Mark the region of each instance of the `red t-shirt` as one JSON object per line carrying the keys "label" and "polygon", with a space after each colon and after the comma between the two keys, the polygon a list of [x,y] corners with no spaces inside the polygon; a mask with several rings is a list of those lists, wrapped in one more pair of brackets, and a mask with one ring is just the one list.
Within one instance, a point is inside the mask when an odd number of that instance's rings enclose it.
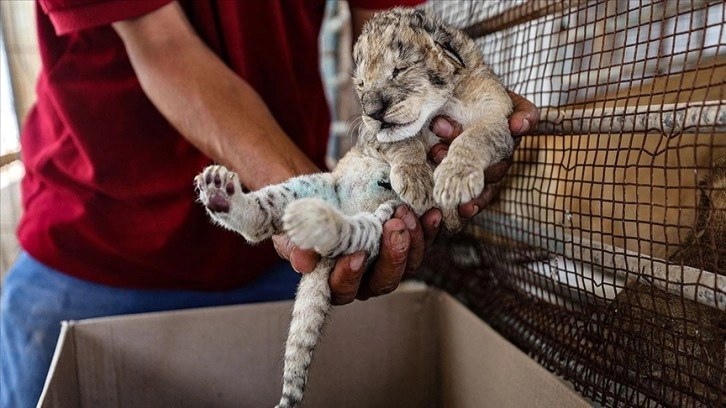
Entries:
{"label": "red t-shirt", "polygon": [[[121,41],[109,23],[142,15],[158,8],[171,0],[40,0],[36,12],[42,67],[37,86],[38,101],[25,122],[21,140],[26,175],[22,184],[24,212],[17,233],[24,250],[42,262],[75,277],[115,286],[139,288],[184,288],[204,290],[218,290],[237,287],[253,279],[278,259],[270,243],[249,247],[241,237],[212,224],[194,195],[193,178],[210,162],[166,121],[143,93]],[[188,1],[180,2],[197,33],[223,61],[257,90],[287,134],[322,168],[329,125],[329,115],[318,68],[318,35],[324,11],[325,0],[275,1]],[[396,3],[415,3],[419,0],[355,0],[351,3],[364,8],[384,8]]]}

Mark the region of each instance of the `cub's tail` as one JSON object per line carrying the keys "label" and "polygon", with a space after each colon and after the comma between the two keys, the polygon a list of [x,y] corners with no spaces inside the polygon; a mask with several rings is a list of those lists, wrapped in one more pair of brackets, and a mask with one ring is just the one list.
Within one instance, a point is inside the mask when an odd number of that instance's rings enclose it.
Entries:
{"label": "cub's tail", "polygon": [[321,335],[324,324],[331,309],[330,297],[329,276],[334,266],[334,260],[327,258],[322,258],[313,272],[303,275],[298,288],[292,314],[292,318],[287,339],[285,352],[282,397],[276,408],[293,408],[298,406],[302,400],[313,352]]}

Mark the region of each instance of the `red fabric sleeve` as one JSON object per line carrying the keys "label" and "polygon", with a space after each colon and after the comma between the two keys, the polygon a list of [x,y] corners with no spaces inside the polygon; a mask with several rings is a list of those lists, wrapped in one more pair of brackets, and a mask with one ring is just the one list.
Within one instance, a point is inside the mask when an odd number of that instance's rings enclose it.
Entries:
{"label": "red fabric sleeve", "polygon": [[373,10],[382,9],[386,9],[391,8],[397,6],[415,6],[426,2],[426,0],[349,0],[350,8],[359,8]]}
{"label": "red fabric sleeve", "polygon": [[173,0],[39,0],[42,9],[49,16],[57,35],[61,35],[84,29],[108,24],[126,19],[137,17],[153,11],[172,1]]}

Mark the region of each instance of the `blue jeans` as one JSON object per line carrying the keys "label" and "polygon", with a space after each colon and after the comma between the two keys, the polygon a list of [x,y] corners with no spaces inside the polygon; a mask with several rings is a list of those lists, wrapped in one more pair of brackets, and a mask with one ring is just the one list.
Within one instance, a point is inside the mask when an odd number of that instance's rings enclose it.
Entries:
{"label": "blue jeans", "polygon": [[222,292],[204,292],[173,290],[140,290],[109,287],[74,278],[54,270],[22,252],[7,275],[0,299],[0,408],[16,408],[35,407],[41,394],[60,331],[60,322],[64,320],[77,320],[95,317],[159,311],[289,299],[293,298],[299,278],[287,262],[280,262],[256,280],[241,288]]}

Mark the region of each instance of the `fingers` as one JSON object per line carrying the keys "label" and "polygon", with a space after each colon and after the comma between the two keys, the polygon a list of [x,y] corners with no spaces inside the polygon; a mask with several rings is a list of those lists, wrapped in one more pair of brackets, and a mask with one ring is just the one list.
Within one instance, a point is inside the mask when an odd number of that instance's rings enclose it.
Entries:
{"label": "fingers", "polygon": [[[507,90],[513,104],[513,112],[509,119],[509,124],[510,130],[513,136],[521,136],[526,134],[537,125],[539,118],[539,110],[532,102],[520,95],[511,91]],[[445,143],[450,143],[463,132],[462,125],[445,116],[439,116],[434,118],[430,125],[430,130],[441,139]]]}
{"label": "fingers", "polygon": [[485,170],[485,188],[479,196],[470,202],[460,205],[458,209],[460,217],[467,219],[476,215],[492,201],[501,187],[503,179],[512,164],[512,159],[511,157],[494,164]]}
{"label": "fingers", "polygon": [[320,259],[320,255],[312,250],[301,249],[298,247],[294,247],[292,252],[290,254],[290,262],[294,270],[300,273],[307,273],[312,272]]}
{"label": "fingers", "polygon": [[279,234],[272,237],[274,247],[280,257],[284,259],[289,260],[294,270],[301,273],[307,273],[312,272],[320,258],[318,254],[311,250],[300,249],[291,242],[286,235]]}
{"label": "fingers", "polygon": [[508,90],[507,92],[512,100],[514,107],[513,113],[509,119],[509,126],[513,136],[519,136],[527,134],[537,123],[539,119],[539,112],[536,106],[527,99],[518,94]]}
{"label": "fingers", "polygon": [[366,256],[364,252],[357,253],[339,258],[329,278],[329,283],[331,290],[331,303],[335,305],[342,305],[350,303],[355,299],[360,287],[364,271]]}
{"label": "fingers", "polygon": [[402,205],[395,210],[393,217],[403,220],[409,234],[410,242],[406,262],[406,266],[404,273],[412,276],[423,261],[425,250],[425,237],[423,228],[418,218],[412,209],[408,206]]}
{"label": "fingers", "polygon": [[292,252],[294,245],[290,241],[285,235],[273,235],[272,240],[274,247],[280,257],[286,260],[290,260],[290,253]]}
{"label": "fingers", "polygon": [[488,167],[484,172],[485,178],[485,183],[490,184],[497,183],[502,180],[507,173],[513,162],[512,157],[509,157]]}
{"label": "fingers", "polygon": [[[423,216],[424,224],[420,222],[413,211],[407,206],[400,206],[396,210],[392,219],[384,224],[380,253],[369,274],[364,276],[366,255],[362,252],[339,258],[329,280],[331,291],[331,302],[337,306],[352,302],[356,297],[363,299],[389,293],[396,289],[405,273],[412,274],[422,263],[426,246],[432,242],[438,231],[442,214],[437,210],[430,210]],[[301,249],[291,244],[287,237],[281,235],[273,237],[274,245],[281,257],[289,259],[295,270],[304,273],[312,271],[321,257],[313,251]]]}
{"label": "fingers", "polygon": [[442,139],[443,142],[447,143],[451,143],[455,138],[461,134],[463,130],[462,125],[454,121],[447,117],[443,116],[436,116],[432,121],[430,125],[430,130],[437,136]]}
{"label": "fingers", "polygon": [[429,148],[428,155],[428,159],[432,162],[437,165],[441,163],[446,156],[448,152],[448,145],[443,143],[439,143]]}
{"label": "fingers", "polygon": [[[333,304],[340,305],[352,302],[355,298],[358,291],[364,270],[365,258],[365,253],[361,252],[352,255],[341,257],[337,262],[335,268],[331,274],[329,281],[331,288],[331,301]],[[281,257],[290,261],[292,266],[297,272],[304,273],[312,272],[320,259],[320,255],[313,251],[301,249],[293,244],[285,235],[277,235],[272,238],[276,250]]]}
{"label": "fingers", "polygon": [[436,208],[432,208],[422,215],[420,219],[421,224],[423,231],[424,238],[425,248],[429,248],[438,234],[440,229],[440,225],[442,218],[442,214],[440,210]]}
{"label": "fingers", "polygon": [[482,193],[475,199],[467,203],[460,205],[458,209],[459,216],[465,219],[471,218],[477,214],[491,202],[496,195],[497,192],[501,183],[496,183],[494,184],[487,184]]}
{"label": "fingers", "polygon": [[441,218],[441,212],[436,209],[430,210],[422,216],[421,222],[409,206],[399,206],[394,213],[393,218],[384,223],[383,227],[380,254],[366,275],[363,266],[365,259],[362,253],[340,258],[330,278],[331,294],[331,303],[338,305],[348,304],[357,298],[362,300],[389,293],[396,289],[405,274],[413,274],[423,261],[426,248],[434,239],[439,229]]}
{"label": "fingers", "polygon": [[392,218],[385,223],[383,227],[382,239],[380,253],[371,270],[364,278],[361,286],[359,290],[357,298],[363,300],[367,299],[373,296],[389,293],[395,289],[400,281],[406,270],[407,260],[411,239],[409,233],[403,220],[396,218]]}

